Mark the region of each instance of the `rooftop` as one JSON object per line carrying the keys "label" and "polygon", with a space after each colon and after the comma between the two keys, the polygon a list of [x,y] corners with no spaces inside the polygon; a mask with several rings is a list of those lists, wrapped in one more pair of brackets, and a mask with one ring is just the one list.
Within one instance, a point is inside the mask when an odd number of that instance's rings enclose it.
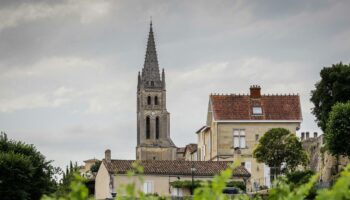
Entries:
{"label": "rooftop", "polygon": [[[152,174],[159,175],[191,175],[191,168],[193,167],[196,169],[195,176],[213,176],[217,174],[221,171],[229,167],[232,162],[222,161],[191,161],[175,160],[171,161],[153,160],[141,160],[143,161],[138,161],[140,165],[144,167],[144,174],[148,175]],[[111,162],[107,162],[104,159],[103,162],[107,168],[109,173],[126,174],[128,170],[133,170],[132,165],[136,160],[111,160]],[[250,173],[242,166],[236,167],[233,172],[233,177],[250,177]]]}
{"label": "rooftop", "polygon": [[261,95],[259,86],[250,87],[250,94],[231,94],[227,95],[219,94],[211,94],[210,97],[211,106],[213,112],[213,116],[215,120],[291,120],[302,121],[302,116],[299,95],[291,94],[283,94]]}

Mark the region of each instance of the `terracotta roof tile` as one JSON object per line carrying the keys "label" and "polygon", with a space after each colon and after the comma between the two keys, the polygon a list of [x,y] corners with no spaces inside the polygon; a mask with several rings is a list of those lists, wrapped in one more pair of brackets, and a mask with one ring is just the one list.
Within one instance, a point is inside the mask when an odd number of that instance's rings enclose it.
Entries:
{"label": "terracotta roof tile", "polygon": [[[300,103],[300,99],[298,95],[262,95],[261,98],[256,98],[252,99],[249,95],[211,95],[210,98],[213,114],[215,120],[302,120],[301,108]],[[253,115],[252,110],[252,106],[261,106],[263,114],[261,115]]]}
{"label": "terracotta roof tile", "polygon": [[[212,176],[227,168],[232,162],[222,161],[190,161],[176,160],[172,161],[150,160],[139,161],[139,164],[144,167],[144,174],[170,175],[191,175],[191,168],[193,165],[196,169],[195,174],[197,176]],[[110,162],[106,162],[104,159],[103,162],[107,168],[110,173],[124,174],[128,171],[132,169],[132,164],[136,160],[113,160]],[[250,173],[242,166],[238,166],[240,167],[235,168],[233,174],[234,177],[250,177]]]}

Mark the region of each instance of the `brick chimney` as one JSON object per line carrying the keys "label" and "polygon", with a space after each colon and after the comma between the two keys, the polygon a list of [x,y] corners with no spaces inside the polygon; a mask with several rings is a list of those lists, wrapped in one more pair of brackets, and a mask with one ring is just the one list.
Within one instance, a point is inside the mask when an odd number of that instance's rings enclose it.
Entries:
{"label": "brick chimney", "polygon": [[107,149],[105,152],[105,158],[106,162],[111,162],[111,150]]}
{"label": "brick chimney", "polygon": [[261,98],[261,87],[258,85],[254,85],[250,86],[250,98]]}

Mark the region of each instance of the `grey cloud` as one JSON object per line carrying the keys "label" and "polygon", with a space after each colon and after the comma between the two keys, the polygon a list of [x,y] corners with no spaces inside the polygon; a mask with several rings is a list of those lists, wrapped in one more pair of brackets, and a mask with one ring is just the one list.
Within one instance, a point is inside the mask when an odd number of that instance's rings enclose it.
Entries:
{"label": "grey cloud", "polygon": [[[134,158],[136,115],[136,87],[137,71],[141,70],[143,64],[150,17],[152,14],[160,65],[165,68],[168,90],[168,109],[171,113],[171,133],[177,146],[181,146],[196,140],[195,130],[204,123],[208,101],[208,96],[211,92],[234,93],[247,93],[250,84],[261,84],[264,93],[300,93],[303,107],[304,122],[302,128],[309,130],[318,129],[313,121],[314,117],[310,113],[311,104],[309,100],[310,91],[319,77],[320,68],[340,61],[349,62],[350,44],[350,22],[347,18],[348,1],[247,1],[243,0],[233,1],[136,1],[79,1],[64,0],[60,1],[0,1],[0,19],[1,23],[0,40],[0,128],[15,138],[33,143],[50,159],[57,160],[57,164],[61,166],[70,160],[81,161],[94,156],[101,157],[105,148],[111,148],[114,158]],[[45,9],[40,13],[34,13],[28,20],[22,15],[13,15],[23,9],[22,14],[29,15],[28,7],[35,10]]]}

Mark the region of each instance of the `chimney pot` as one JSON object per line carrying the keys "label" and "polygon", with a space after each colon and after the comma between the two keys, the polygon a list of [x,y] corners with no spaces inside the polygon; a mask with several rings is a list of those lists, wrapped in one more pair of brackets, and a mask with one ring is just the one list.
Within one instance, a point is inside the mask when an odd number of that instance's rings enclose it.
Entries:
{"label": "chimney pot", "polygon": [[111,162],[111,150],[109,149],[108,148],[105,152],[105,158],[106,162]]}
{"label": "chimney pot", "polygon": [[251,86],[250,87],[250,97],[253,98],[261,98],[261,87],[258,85],[253,85]]}

